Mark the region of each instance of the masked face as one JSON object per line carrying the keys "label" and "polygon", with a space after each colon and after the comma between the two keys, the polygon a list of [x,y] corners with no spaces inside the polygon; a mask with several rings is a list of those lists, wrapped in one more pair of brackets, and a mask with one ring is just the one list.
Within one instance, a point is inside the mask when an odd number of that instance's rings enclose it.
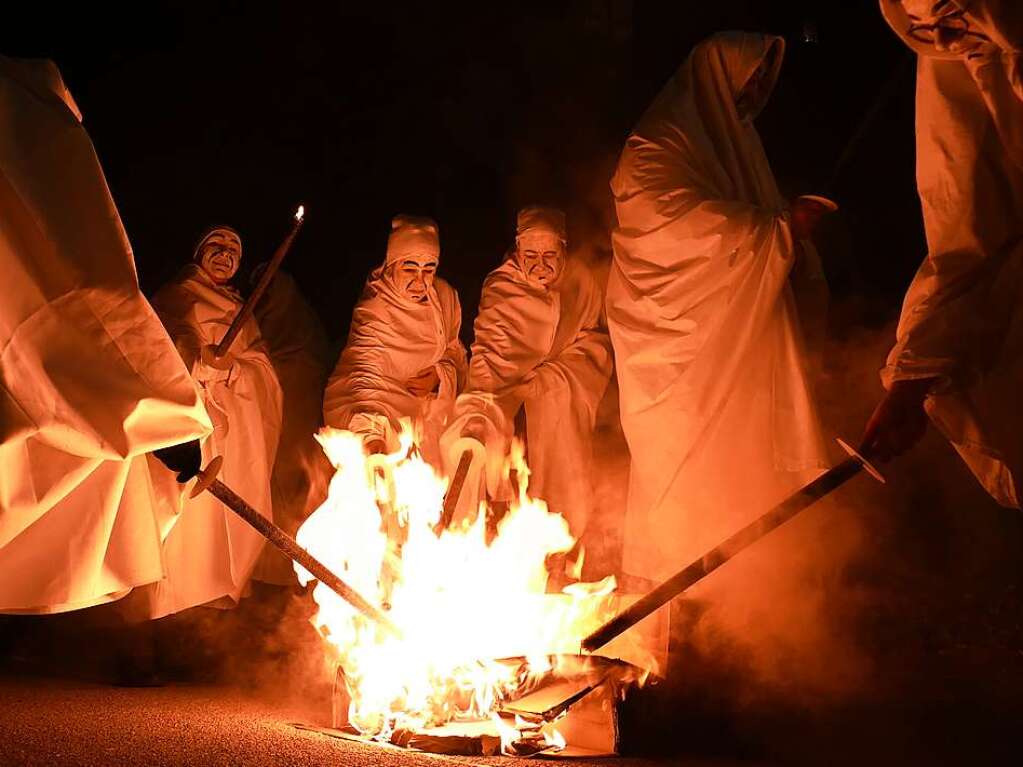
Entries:
{"label": "masked face", "polygon": [[978,30],[971,28],[970,21],[962,9],[950,0],[903,0],[902,4],[909,22],[907,34],[917,41],[933,45],[937,52],[967,55],[988,42],[987,37]]}
{"label": "masked face", "polygon": [[231,233],[217,230],[205,239],[199,250],[198,261],[201,267],[216,284],[227,284],[237,271],[241,260],[241,244],[238,238]]}
{"label": "masked face", "polygon": [[554,283],[560,275],[564,265],[565,255],[565,244],[556,234],[549,232],[527,232],[517,238],[517,261],[527,280],[533,284],[546,287]]}
{"label": "masked face", "polygon": [[399,294],[408,299],[417,303],[427,303],[434,280],[438,263],[437,258],[429,254],[420,256],[407,256],[392,265],[388,272],[392,285]]}

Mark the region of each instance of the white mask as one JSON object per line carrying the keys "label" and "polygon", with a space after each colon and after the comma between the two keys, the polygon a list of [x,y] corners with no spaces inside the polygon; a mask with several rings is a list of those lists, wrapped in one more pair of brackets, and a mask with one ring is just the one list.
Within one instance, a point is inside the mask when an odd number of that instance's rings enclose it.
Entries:
{"label": "white mask", "polygon": [[543,231],[527,231],[517,238],[516,260],[527,280],[534,285],[548,287],[556,281],[564,268],[565,257],[565,243],[555,233]]}
{"label": "white mask", "polygon": [[241,243],[238,237],[231,232],[223,229],[217,229],[207,236],[197,249],[196,260],[204,271],[216,284],[220,285],[228,283],[236,273],[240,264],[242,253]]}

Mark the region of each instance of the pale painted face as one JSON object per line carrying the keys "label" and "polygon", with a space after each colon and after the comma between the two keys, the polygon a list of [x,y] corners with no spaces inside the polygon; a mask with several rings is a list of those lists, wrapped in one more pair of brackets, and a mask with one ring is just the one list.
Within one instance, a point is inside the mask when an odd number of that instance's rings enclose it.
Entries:
{"label": "pale painted face", "polygon": [[414,254],[405,256],[400,260],[392,264],[387,270],[387,274],[392,285],[397,292],[404,297],[417,303],[427,303],[429,299],[429,294],[434,282],[438,263],[437,257],[432,254]]}
{"label": "pale painted face", "polygon": [[966,56],[989,41],[987,37],[978,30],[972,27],[970,20],[957,4],[949,0],[902,0],[902,5],[907,15],[909,26],[906,33],[915,40],[933,45],[936,51]]}
{"label": "pale painted face", "polygon": [[204,240],[199,250],[198,261],[202,269],[216,284],[225,284],[230,281],[237,271],[240,265],[242,249],[240,240],[230,232],[216,231]]}
{"label": "pale painted face", "polygon": [[536,285],[546,287],[555,282],[564,268],[565,256],[565,242],[553,232],[534,232],[530,231],[518,236],[516,256],[517,261],[527,280]]}

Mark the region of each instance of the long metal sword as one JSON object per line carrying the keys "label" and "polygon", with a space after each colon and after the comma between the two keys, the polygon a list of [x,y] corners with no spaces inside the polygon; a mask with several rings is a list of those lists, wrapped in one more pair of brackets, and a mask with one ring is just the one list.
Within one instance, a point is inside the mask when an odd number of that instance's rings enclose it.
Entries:
{"label": "long metal sword", "polygon": [[363,614],[380,625],[396,637],[401,637],[401,632],[388,617],[298,544],[296,540],[250,505],[229,487],[217,478],[223,458],[217,456],[197,476],[197,482],[190,494],[192,498],[205,491],[209,492],[256,530],[288,557],[302,566],[316,578]]}
{"label": "long metal sword", "polygon": [[883,483],[885,478],[866,459],[842,440],[837,440],[849,457],[805,486],[659,585],[622,612],[586,637],[582,642],[582,650],[591,653],[605,645],[678,595],[698,582],[742,551],[864,470]]}

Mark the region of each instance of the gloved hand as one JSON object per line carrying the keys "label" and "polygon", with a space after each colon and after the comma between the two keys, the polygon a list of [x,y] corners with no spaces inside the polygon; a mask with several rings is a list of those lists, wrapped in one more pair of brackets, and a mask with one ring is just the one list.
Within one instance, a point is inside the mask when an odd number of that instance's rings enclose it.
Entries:
{"label": "gloved hand", "polygon": [[172,471],[177,472],[177,482],[183,483],[188,481],[197,475],[201,467],[202,458],[200,444],[198,440],[193,441],[155,450],[153,454]]}
{"label": "gloved hand", "polygon": [[868,458],[884,462],[904,453],[917,444],[925,434],[928,418],[924,406],[925,399],[936,379],[897,380],[877,406],[868,423],[861,441],[860,452]]}
{"label": "gloved hand", "polygon": [[791,227],[793,235],[797,240],[810,239],[824,215],[832,211],[819,201],[800,196],[791,203]]}

